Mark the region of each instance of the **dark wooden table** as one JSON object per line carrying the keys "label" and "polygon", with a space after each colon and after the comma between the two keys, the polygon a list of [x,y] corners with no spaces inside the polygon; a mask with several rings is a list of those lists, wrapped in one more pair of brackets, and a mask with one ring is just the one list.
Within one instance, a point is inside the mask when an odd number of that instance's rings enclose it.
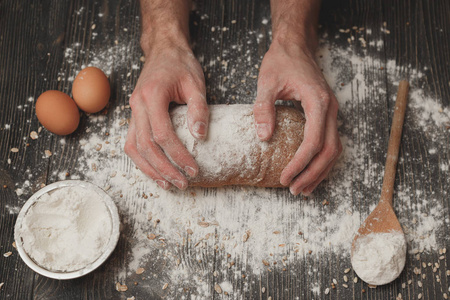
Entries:
{"label": "dark wooden table", "polygon": [[[43,1],[5,0],[0,3],[0,253],[13,252],[10,257],[0,257],[0,283],[5,282],[0,289],[0,299],[124,299],[134,294],[137,299],[190,298],[191,290],[176,290],[172,294],[162,291],[160,286],[129,284],[129,294],[116,292],[115,286],[118,270],[123,267],[127,241],[123,237],[115,252],[106,264],[91,274],[77,280],[61,281],[48,279],[33,272],[24,264],[12,247],[14,226],[17,215],[11,208],[23,203],[24,198],[17,195],[15,191],[26,179],[31,182],[30,192],[35,192],[41,185],[59,180],[53,173],[72,169],[80,151],[70,150],[50,159],[42,159],[43,150],[52,149],[60,142],[60,138],[44,130],[37,141],[31,140],[28,135],[39,126],[34,110],[34,102],[27,99],[32,96],[36,99],[39,94],[48,89],[57,89],[70,93],[71,84],[66,77],[71,76],[65,50],[77,42],[81,43],[74,58],[80,64],[87,61],[90,50],[105,43],[113,47],[116,40],[128,35],[132,51],[126,54],[133,62],[142,55],[138,45],[140,30],[138,1]],[[385,61],[393,59],[397,64],[419,69],[428,66],[422,82],[427,90],[436,96],[442,107],[450,106],[450,2],[446,0],[427,1],[406,0],[402,1],[324,1],[320,17],[321,35],[332,37],[339,33],[339,29],[357,27],[374,28],[374,40],[380,39],[385,42],[381,55]],[[307,265],[316,265],[323,272],[319,278],[322,292],[318,295],[312,292],[305,279],[308,275],[291,276],[278,269],[245,279],[252,288],[244,289],[242,284],[236,286],[242,289],[239,295],[246,299],[317,299],[395,299],[400,292],[404,299],[444,299],[443,293],[449,294],[448,262],[450,257],[448,252],[442,260],[438,251],[423,253],[419,262],[411,256],[400,279],[391,284],[368,290],[367,285],[360,283],[344,288],[340,284],[327,296],[323,292],[334,277],[343,277],[338,271],[348,264],[333,256],[319,261],[305,260],[297,266],[306,273]],[[262,42],[249,46],[256,56],[262,56],[270,44],[269,34],[270,26],[262,25],[262,20],[270,15],[269,1],[241,0],[225,1],[200,1],[192,14],[191,29],[196,54],[205,64],[223,55],[223,49],[243,39],[245,32],[252,31],[264,34]],[[405,134],[401,154],[408,152],[408,162],[421,161],[420,165],[400,163],[397,182],[412,182],[416,187],[438,192],[443,200],[444,215],[449,219],[449,199],[450,187],[448,172],[427,172],[429,165],[437,162],[428,159],[421,136],[411,137]],[[112,87],[111,105],[107,116],[112,116],[113,108],[127,105],[128,97],[117,82],[134,69],[132,65],[125,63],[123,68],[114,71],[110,76]],[[217,69],[215,76],[206,77],[209,103],[225,103],[233,96],[233,90],[221,91],[220,86],[226,74]],[[381,99],[377,111],[384,122],[377,135],[384,142],[382,149],[386,149],[390,119],[388,99]],[[430,268],[423,269],[423,287],[418,287],[414,268],[421,268],[421,262],[440,262],[441,267],[435,272]],[[252,103],[256,88],[256,79],[248,83],[239,101]],[[222,36],[214,35],[217,47],[208,46],[213,34],[210,27],[230,27],[231,20],[237,20],[236,24]],[[439,157],[440,161],[448,163],[450,155],[450,133],[440,142],[447,147]],[[381,69],[379,76],[386,77],[385,89],[391,98],[396,92],[388,83],[389,77]],[[87,133],[78,131],[65,140],[74,144]],[[413,173],[428,173],[426,182],[417,182],[411,177]],[[214,280],[211,269],[211,297],[227,299],[227,295],[214,293]],[[391,34],[384,34],[378,29],[383,27],[383,22],[387,23]],[[138,74],[136,70],[128,80],[130,85],[134,85]],[[347,39],[343,36],[334,43],[346,45]],[[384,155],[373,156],[377,162],[383,164]],[[360,208],[368,211],[368,204],[360,202]],[[447,221],[444,236],[450,233]],[[261,293],[261,284],[267,288],[266,293]],[[11,156],[11,150],[18,147],[18,152]],[[409,280],[414,280],[414,284],[401,285]],[[82,117],[81,127],[86,123],[86,117]],[[362,46],[355,43],[355,52]],[[33,177],[29,177],[28,169],[32,170]]]}

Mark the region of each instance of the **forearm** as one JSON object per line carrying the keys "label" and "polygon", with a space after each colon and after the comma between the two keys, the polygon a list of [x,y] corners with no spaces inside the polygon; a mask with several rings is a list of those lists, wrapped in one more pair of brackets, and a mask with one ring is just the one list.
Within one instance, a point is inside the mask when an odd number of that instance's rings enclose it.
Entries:
{"label": "forearm", "polygon": [[273,44],[296,48],[306,49],[313,53],[318,45],[317,33],[318,19],[320,7],[320,0],[271,0],[272,23],[273,39]]}
{"label": "forearm", "polygon": [[182,47],[189,47],[189,13],[191,5],[191,0],[140,0],[142,24],[141,47],[146,55],[156,48],[161,47],[173,46]]}

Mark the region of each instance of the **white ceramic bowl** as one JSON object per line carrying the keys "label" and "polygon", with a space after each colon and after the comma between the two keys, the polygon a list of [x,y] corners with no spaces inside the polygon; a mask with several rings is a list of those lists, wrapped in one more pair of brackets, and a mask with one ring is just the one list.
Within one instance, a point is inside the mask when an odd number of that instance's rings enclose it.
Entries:
{"label": "white ceramic bowl", "polygon": [[[117,244],[119,237],[120,221],[117,207],[109,195],[103,190],[97,186],[88,182],[76,180],[67,180],[65,181],[60,181],[49,185],[43,188],[30,197],[21,210],[16,221],[14,235],[17,248],[20,256],[23,260],[31,269],[40,274],[47,277],[60,280],[77,278],[85,275],[91,272],[103,264],[114,250]],[[102,199],[110,214],[112,226],[112,232],[108,243],[103,253],[92,263],[79,270],[70,272],[57,272],[48,270],[35,263],[28,255],[24,249],[22,240],[19,233],[24,218],[31,206],[38,201],[41,196],[54,190],[65,187],[70,187],[72,186],[82,187],[97,193]]]}

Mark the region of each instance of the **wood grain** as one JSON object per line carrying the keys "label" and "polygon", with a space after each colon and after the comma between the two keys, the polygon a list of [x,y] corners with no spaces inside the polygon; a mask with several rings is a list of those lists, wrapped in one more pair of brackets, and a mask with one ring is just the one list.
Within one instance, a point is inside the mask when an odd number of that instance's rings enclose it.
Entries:
{"label": "wood grain", "polygon": [[[126,105],[129,97],[122,89],[123,83],[135,84],[140,72],[131,66],[142,54],[138,46],[140,30],[138,1],[111,0],[95,2],[86,0],[48,1],[4,0],[0,4],[0,252],[14,251],[9,258],[0,257],[0,282],[6,282],[0,291],[0,299],[126,299],[114,287],[119,271],[126,269],[126,258],[133,243],[126,237],[132,235],[132,228],[125,226],[118,247],[106,264],[91,274],[77,280],[56,281],[37,275],[24,265],[12,247],[13,228],[17,213],[9,209],[19,205],[43,184],[58,180],[58,173],[75,171],[80,153],[79,139],[84,137],[88,122],[84,116],[77,132],[68,138],[57,137],[44,130],[39,133],[39,139],[31,140],[29,133],[40,128],[34,113],[34,102],[27,100],[48,89],[58,89],[70,94],[71,84],[67,79],[74,71],[74,65],[86,64],[90,53],[102,45],[115,46],[114,41],[128,35],[133,39],[128,62],[111,74],[112,90],[111,106],[107,116],[108,125],[112,124],[114,108]],[[371,39],[384,41],[381,53],[372,48],[364,50],[358,42],[351,45],[354,52],[380,58],[381,63],[370,61],[364,63],[365,80],[385,81],[382,87],[368,87],[363,97],[355,93],[351,109],[354,117],[344,122],[357,128],[354,133],[348,125],[341,129],[358,143],[358,147],[369,149],[370,157],[363,163],[366,170],[371,164],[383,165],[385,158],[382,149],[386,149],[389,133],[393,106],[392,96],[397,88],[388,82],[387,63],[392,60],[402,67],[397,71],[407,77],[412,69],[425,70],[419,84],[438,99],[443,107],[450,106],[450,2],[445,0],[427,1],[414,0],[394,1],[329,1],[323,1],[320,19],[321,33],[332,37],[339,34],[339,29],[355,26],[372,29]],[[422,254],[418,259],[409,259],[400,278],[390,285],[371,289],[360,282],[352,283],[354,272],[349,272],[349,288],[342,287],[343,270],[351,264],[329,249],[327,255],[318,259],[313,256],[296,257],[295,262],[285,268],[277,266],[257,276],[247,269],[245,278],[236,278],[234,269],[227,270],[225,277],[215,278],[213,272],[233,260],[237,270],[246,270],[245,255],[229,258],[226,253],[213,251],[211,246],[200,253],[201,263],[196,256],[197,252],[193,244],[187,243],[171,249],[192,272],[204,272],[206,282],[214,299],[228,299],[214,292],[214,284],[225,280],[231,282],[235,293],[246,299],[329,299],[394,299],[401,292],[403,299],[417,299],[420,293],[424,299],[441,299],[449,286],[448,267],[449,253],[441,260],[436,252]],[[231,68],[224,68],[220,61],[229,60],[234,64],[244,64],[245,51],[252,51],[252,65],[259,64],[270,43],[271,32],[270,24],[262,25],[262,19],[270,17],[269,1],[240,0],[218,1],[199,1],[191,16],[191,40],[197,57],[203,60],[209,103],[252,103],[256,95],[257,68],[248,68],[249,74],[231,74]],[[407,124],[410,120],[407,114],[399,162],[395,186],[424,191],[426,197],[435,197],[445,211],[449,211],[450,182],[446,173],[435,166],[450,160],[450,147],[433,157],[428,154],[428,133],[418,131]],[[150,267],[160,270],[161,276],[151,284],[134,275],[126,282],[137,299],[161,299],[170,295],[177,299],[195,295],[195,287],[186,287],[176,290],[161,290],[167,278],[165,271],[172,266],[156,259]],[[382,166],[370,172],[368,185],[364,184],[365,171],[358,169],[353,170],[351,210],[367,215],[374,195],[378,195],[381,185]],[[414,194],[410,202],[394,201],[394,208],[416,215],[423,196]],[[430,266],[422,270],[426,277],[422,279],[412,271],[424,263],[437,262],[442,266],[434,272]],[[295,199],[287,193],[274,193],[273,198],[280,202],[280,210]],[[28,179],[32,186],[20,199],[14,191]],[[65,60],[65,50],[80,42],[74,50],[74,63]],[[319,206],[322,200],[330,198],[325,188],[319,188],[316,198]],[[330,285],[334,277],[340,283],[327,296],[322,292]],[[322,293],[318,296],[310,290],[314,283],[320,283]],[[58,155],[45,159],[44,150],[59,151]],[[345,48],[349,42],[342,36],[335,43]],[[367,123],[380,124],[376,133],[367,128]],[[295,219],[288,221],[285,230],[294,230]],[[231,87],[245,77],[246,81],[238,90]],[[378,101],[371,112],[364,109],[374,101]],[[123,164],[129,170],[135,167],[124,159]],[[205,189],[204,194],[214,196],[214,189]],[[450,144],[450,135],[447,130],[444,143]],[[303,211],[295,211],[295,218],[302,218]],[[382,32],[384,21],[391,34]],[[443,227],[448,236],[450,226],[447,222]],[[235,199],[230,202],[231,208],[237,207]],[[93,23],[98,35],[93,39]],[[380,88],[386,90],[385,96],[380,96]],[[256,32],[249,40],[248,31]],[[414,283],[421,279],[423,288]],[[10,152],[16,146],[20,152]],[[242,46],[232,50],[231,45]]]}
{"label": "wood grain", "polygon": [[402,80],[399,84],[396,103],[394,109],[394,114],[392,122],[386,157],[385,169],[380,202],[383,201],[387,202],[391,206],[392,206],[395,178],[399,154],[401,139],[407,104],[409,85],[408,81]]}

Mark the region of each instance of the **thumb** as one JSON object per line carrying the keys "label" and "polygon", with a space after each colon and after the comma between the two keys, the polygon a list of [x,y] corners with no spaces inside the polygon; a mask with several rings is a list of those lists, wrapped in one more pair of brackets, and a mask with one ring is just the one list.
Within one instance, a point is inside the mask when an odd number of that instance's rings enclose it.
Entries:
{"label": "thumb", "polygon": [[188,107],[187,116],[188,128],[192,135],[197,139],[201,140],[206,138],[208,129],[209,119],[209,111],[207,103],[206,98],[203,93],[199,92],[194,92],[186,101]]}
{"label": "thumb", "polygon": [[255,120],[255,124],[258,136],[260,140],[264,141],[268,141],[272,136],[274,131],[275,125],[276,114],[275,107],[276,95],[271,91],[258,92],[257,97],[254,106],[253,111]]}

